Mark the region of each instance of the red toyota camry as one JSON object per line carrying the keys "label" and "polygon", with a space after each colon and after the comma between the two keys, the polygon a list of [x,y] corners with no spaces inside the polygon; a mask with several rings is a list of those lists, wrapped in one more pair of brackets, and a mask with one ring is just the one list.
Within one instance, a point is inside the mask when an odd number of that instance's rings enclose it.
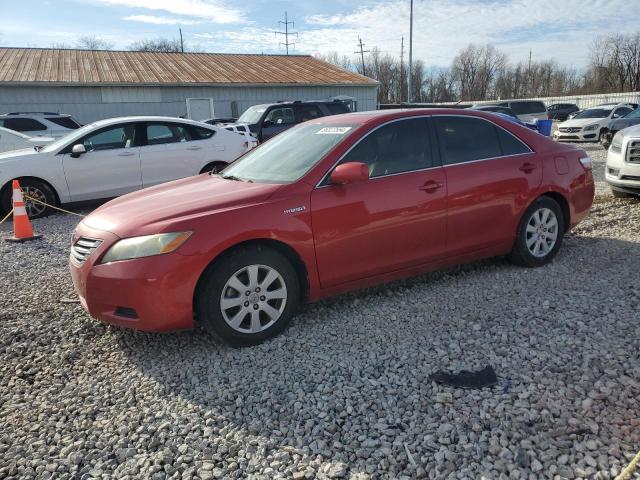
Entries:
{"label": "red toyota camry", "polygon": [[156,186],[112,200],[85,218],[74,231],[70,260],[73,282],[83,304],[92,316],[108,323],[142,330],[157,331],[190,328],[198,323],[227,342],[238,345],[255,344],[285,329],[300,303],[452,265],[505,254],[516,264],[531,267],[544,265],[557,254],[564,234],[588,214],[595,194],[590,159],[583,150],[557,143],[494,114],[467,110],[427,109],[368,112],[331,116],[300,124],[243,156],[219,175],[205,174]]}

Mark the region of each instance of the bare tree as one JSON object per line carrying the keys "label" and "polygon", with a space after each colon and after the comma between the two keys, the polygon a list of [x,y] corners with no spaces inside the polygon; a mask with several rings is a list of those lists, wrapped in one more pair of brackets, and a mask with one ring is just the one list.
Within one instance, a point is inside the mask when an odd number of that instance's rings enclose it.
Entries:
{"label": "bare tree", "polygon": [[332,51],[325,54],[315,54],[316,58],[332,64],[344,69],[352,71],[355,71],[354,63],[350,57],[346,55],[342,54],[342,55],[335,51]]}
{"label": "bare tree", "polygon": [[182,45],[180,39],[155,38],[157,39],[145,39],[134,43],[129,46],[128,49],[134,51],[156,52],[177,53],[182,52]]}
{"label": "bare tree", "polygon": [[76,44],[76,48],[86,50],[110,50],[113,48],[113,44],[98,37],[94,36],[82,36],[77,39]]}

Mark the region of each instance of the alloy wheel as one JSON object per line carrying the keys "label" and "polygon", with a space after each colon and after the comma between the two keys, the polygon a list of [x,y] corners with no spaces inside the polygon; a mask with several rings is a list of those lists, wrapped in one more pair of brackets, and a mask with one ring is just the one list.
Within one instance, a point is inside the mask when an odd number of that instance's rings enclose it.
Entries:
{"label": "alloy wheel", "polygon": [[529,251],[532,255],[538,258],[543,258],[553,249],[557,241],[558,235],[558,221],[556,215],[551,209],[545,208],[541,208],[533,212],[527,224],[526,231],[526,244]]}
{"label": "alloy wheel", "polygon": [[[39,189],[35,187],[31,186],[22,187],[22,192],[24,197],[25,203],[25,208],[28,215],[31,218],[37,217],[43,213],[47,208],[42,202],[46,203],[47,199],[44,193]],[[39,202],[32,200],[28,197],[32,198],[39,201]]]}
{"label": "alloy wheel", "polygon": [[281,316],[285,308],[287,300],[287,290],[285,282],[280,273],[272,267],[264,265],[249,265],[239,270],[228,279],[222,291],[220,302],[220,307],[224,320],[230,327],[239,332],[255,334],[270,328]]}

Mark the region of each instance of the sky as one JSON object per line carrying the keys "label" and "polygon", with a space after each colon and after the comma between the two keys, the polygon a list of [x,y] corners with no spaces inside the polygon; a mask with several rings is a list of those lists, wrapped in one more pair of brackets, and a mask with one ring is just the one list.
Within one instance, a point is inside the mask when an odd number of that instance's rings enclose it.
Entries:
{"label": "sky", "polygon": [[[284,53],[283,36],[273,33],[283,27],[278,21],[284,19],[285,10],[299,35],[289,39],[296,44],[289,51],[298,54],[325,54],[333,50],[357,60],[358,38],[362,38],[365,50],[375,47],[398,58],[401,52],[401,39],[404,34],[406,60],[408,53],[409,21],[409,0],[377,0],[365,1],[329,0],[315,1],[251,0],[0,0],[0,46],[27,47],[49,47],[62,44],[73,46],[79,36],[98,36],[120,50],[141,39],[159,37],[176,38],[181,25],[186,44],[214,52],[237,53]],[[426,65],[447,66],[460,49],[471,43],[480,45],[489,43],[506,53],[512,62],[527,61],[530,50],[533,60],[553,59],[562,64],[580,69],[587,65],[589,46],[596,37],[616,33],[634,33],[640,30],[637,14],[640,9],[640,0],[414,0],[414,59],[422,59]]]}

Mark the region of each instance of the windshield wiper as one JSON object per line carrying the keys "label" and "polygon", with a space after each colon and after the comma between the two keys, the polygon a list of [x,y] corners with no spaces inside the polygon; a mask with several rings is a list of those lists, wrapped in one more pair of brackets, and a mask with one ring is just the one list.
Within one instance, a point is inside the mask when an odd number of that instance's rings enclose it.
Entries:
{"label": "windshield wiper", "polygon": [[253,183],[253,181],[248,179],[244,179],[240,177],[232,175],[222,175],[220,176],[224,179],[235,181]]}

